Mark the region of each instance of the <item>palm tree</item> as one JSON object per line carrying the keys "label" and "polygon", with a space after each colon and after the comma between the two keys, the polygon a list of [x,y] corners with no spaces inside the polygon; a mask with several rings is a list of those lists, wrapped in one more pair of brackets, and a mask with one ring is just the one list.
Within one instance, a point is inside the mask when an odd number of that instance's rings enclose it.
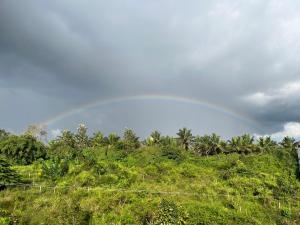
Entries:
{"label": "palm tree", "polygon": [[99,132],[94,133],[93,137],[91,139],[91,143],[92,147],[100,147],[105,145],[106,143],[106,139],[104,137],[103,133],[102,133],[98,131]]}
{"label": "palm tree", "polygon": [[226,142],[222,141],[220,137],[220,136],[216,135],[218,134],[213,133],[210,137],[209,139],[210,141],[210,152],[208,152],[212,155],[215,154],[219,154],[223,152],[226,146]]}
{"label": "palm tree", "polygon": [[295,148],[295,145],[296,143],[294,138],[286,136],[285,138],[284,136],[284,138],[280,144],[282,146],[285,148],[289,148],[291,149]]}
{"label": "palm tree", "polygon": [[202,136],[203,137],[198,136],[194,139],[193,144],[194,151],[201,155],[207,155],[205,156],[218,154],[223,153],[226,147],[226,142],[223,141],[219,136],[214,133],[212,135],[208,135]]}
{"label": "palm tree", "polygon": [[277,145],[276,141],[272,140],[270,136],[266,136],[268,137],[260,137],[258,140],[258,146],[261,152],[266,150],[269,151],[269,150]]}
{"label": "palm tree", "polygon": [[120,138],[116,133],[112,133],[108,135],[107,140],[109,148],[111,148],[111,147],[116,145],[118,142]]}
{"label": "palm tree", "polygon": [[105,153],[106,157],[108,156],[108,150],[115,146],[117,146],[115,145],[119,142],[120,138],[116,133],[111,133],[111,135],[110,133],[106,139],[107,145]]}
{"label": "palm tree", "polygon": [[168,136],[162,136],[160,142],[163,147],[170,147],[174,148],[178,146],[178,143],[177,138],[172,137]]}
{"label": "palm tree", "polygon": [[209,147],[209,142],[208,138],[209,139],[208,135],[202,136],[202,137],[197,135],[194,139],[193,144],[193,150],[197,153],[201,155],[208,155],[208,150],[210,146]]}
{"label": "palm tree", "polygon": [[191,143],[193,139],[193,136],[190,129],[189,131],[188,129],[184,127],[184,128],[178,130],[180,131],[176,134],[180,137],[178,139],[181,144],[185,150],[188,150]]}
{"label": "palm tree", "polygon": [[160,132],[159,132],[155,130],[155,131],[151,133],[150,138],[151,142],[155,145],[159,145],[161,142],[161,136]]}
{"label": "palm tree", "polygon": [[234,137],[230,140],[228,141],[230,150],[229,149],[229,153],[232,152],[236,152],[240,154],[248,154],[252,152],[257,151],[257,147],[254,143],[254,137],[248,134],[245,134],[245,135]]}

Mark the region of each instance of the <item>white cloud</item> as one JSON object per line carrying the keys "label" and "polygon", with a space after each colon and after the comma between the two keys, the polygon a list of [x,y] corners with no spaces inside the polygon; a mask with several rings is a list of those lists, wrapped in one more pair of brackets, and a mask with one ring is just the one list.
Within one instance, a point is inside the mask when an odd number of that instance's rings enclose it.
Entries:
{"label": "white cloud", "polygon": [[249,95],[243,98],[247,101],[257,105],[266,105],[276,100],[288,100],[289,98],[296,97],[300,97],[300,81],[293,81],[295,82],[291,82],[287,83],[280,87],[276,89],[272,89],[268,91],[264,92],[257,92],[253,94]]}
{"label": "white cloud", "polygon": [[300,139],[300,123],[298,122],[288,122],[284,124],[283,129],[284,130],[280,131],[270,134],[260,135],[256,134],[254,135],[256,138],[264,136],[271,136],[272,138],[273,139],[279,141],[283,139],[283,138],[287,136],[292,137],[296,139]]}

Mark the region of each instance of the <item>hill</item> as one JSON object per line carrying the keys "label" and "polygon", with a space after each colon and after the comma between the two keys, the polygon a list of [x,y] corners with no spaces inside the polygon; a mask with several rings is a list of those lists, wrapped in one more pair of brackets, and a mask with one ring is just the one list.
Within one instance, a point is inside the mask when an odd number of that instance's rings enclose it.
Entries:
{"label": "hill", "polygon": [[87,146],[76,150],[59,142],[52,142],[46,149],[47,156],[36,159],[29,163],[17,163],[2,151],[2,157],[11,164],[10,169],[19,175],[23,179],[18,183],[3,183],[0,193],[0,224],[196,224],[300,224],[300,183],[297,177],[297,161],[295,155],[295,149],[278,144],[248,153],[228,152],[229,146],[226,151],[204,156],[178,145],[146,144],[128,148],[116,145]]}

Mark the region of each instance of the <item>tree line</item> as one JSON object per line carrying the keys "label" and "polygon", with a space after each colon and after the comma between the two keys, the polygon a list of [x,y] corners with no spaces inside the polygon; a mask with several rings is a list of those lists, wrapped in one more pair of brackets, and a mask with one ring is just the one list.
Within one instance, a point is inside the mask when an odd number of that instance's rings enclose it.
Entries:
{"label": "tree line", "polygon": [[281,142],[276,142],[269,136],[256,139],[251,134],[246,134],[239,136],[235,136],[228,140],[223,140],[219,135],[215,134],[201,136],[199,135],[194,136],[190,129],[185,128],[179,129],[176,137],[164,136],[158,131],[153,131],[148,138],[141,140],[132,129],[125,128],[122,138],[115,133],[111,133],[106,136],[100,131],[96,132],[91,136],[88,135],[87,128],[84,124],[80,124],[75,133],[68,130],[63,130],[60,135],[47,143],[43,142],[37,134],[32,132],[32,129],[20,135],[11,134],[3,129],[0,130],[0,154],[6,158],[10,159],[19,164],[30,164],[34,161],[40,159],[46,159],[55,156],[77,157],[84,149],[89,148],[97,149],[98,148],[104,149],[106,156],[110,150],[119,150],[127,154],[144,146],[154,146],[166,149],[168,148],[191,152],[200,156],[207,156],[219,154],[227,154],[234,153],[243,154],[258,153],[270,150],[275,147],[282,147],[292,149],[296,149],[296,142],[294,138],[285,136]]}

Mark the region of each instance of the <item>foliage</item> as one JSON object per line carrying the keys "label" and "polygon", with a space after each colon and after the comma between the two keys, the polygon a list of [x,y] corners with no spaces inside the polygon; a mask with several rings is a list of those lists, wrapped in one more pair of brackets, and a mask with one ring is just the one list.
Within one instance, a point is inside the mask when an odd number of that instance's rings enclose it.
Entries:
{"label": "foliage", "polygon": [[174,138],[169,136],[164,136],[162,137],[161,138],[161,146],[164,147],[178,147],[178,144],[177,139]]}
{"label": "foliage", "polygon": [[10,134],[10,133],[4,130],[5,129],[0,129],[0,142],[8,138]]}
{"label": "foliage", "polygon": [[279,144],[281,145],[285,148],[289,149],[293,149],[294,148],[296,143],[295,144],[295,139],[291,137],[286,136],[286,138],[285,136],[281,143]]}
{"label": "foliage", "polygon": [[87,127],[83,124],[79,124],[78,129],[77,127],[77,132],[74,137],[75,141],[75,145],[77,149],[82,149],[88,147],[90,145],[90,141],[88,136],[87,133]]}
{"label": "foliage", "polygon": [[162,200],[158,208],[157,212],[155,212],[154,219],[152,223],[150,224],[157,225],[182,225],[187,224],[188,215],[182,208],[177,206],[174,202],[166,200],[167,199],[162,199]]}
{"label": "foliage", "polygon": [[235,152],[241,154],[250,154],[250,153],[259,151],[259,149],[254,143],[254,137],[248,134],[245,134],[245,135],[234,137],[229,141],[229,153]]}
{"label": "foliage", "polygon": [[53,158],[55,159],[52,159],[47,162],[43,162],[42,167],[42,176],[53,181],[54,181],[68,173],[69,168],[68,163],[66,160],[62,160],[58,158]]}
{"label": "foliage", "polygon": [[159,146],[161,144],[162,138],[160,132],[156,131],[153,131],[150,136],[148,140],[148,145],[152,145]]}
{"label": "foliage", "polygon": [[123,136],[123,146],[126,152],[128,152],[138,148],[140,145],[139,141],[139,137],[136,136],[135,132],[131,129],[125,129]]}
{"label": "foliage", "polygon": [[56,145],[62,145],[67,146],[71,148],[75,149],[76,143],[75,136],[71,131],[67,130],[63,130],[61,135],[57,137],[58,138],[53,141],[56,143],[58,144]]}
{"label": "foliage", "polygon": [[182,161],[184,156],[183,155],[181,149],[180,150],[177,146],[177,148],[168,147],[164,147],[163,149],[162,147],[162,156],[172,160],[174,160],[178,162]]}
{"label": "foliage", "polygon": [[0,157],[0,190],[4,189],[7,185],[16,185],[20,183],[21,183],[21,178],[19,174],[14,170],[12,169],[10,164],[4,159]]}
{"label": "foliage", "polygon": [[207,135],[200,137],[202,136],[196,136],[196,137],[193,142],[193,150],[199,154],[202,155],[206,155],[204,156],[219,154],[225,151],[226,147],[226,143],[219,138],[221,137],[213,133],[212,135]]}
{"label": "foliage", "polygon": [[191,144],[193,139],[193,134],[192,136],[191,130],[188,129],[184,127],[185,128],[180,129],[178,133],[177,133],[179,141],[182,146],[185,150],[188,150],[190,145]]}
{"label": "foliage", "polygon": [[[11,225],[13,221],[12,222],[12,218],[10,218],[9,213],[8,211],[7,213],[7,211],[0,208],[0,225]],[[14,222],[16,222],[15,220]]]}
{"label": "foliage", "polygon": [[10,159],[11,159],[17,163],[26,165],[31,163],[35,160],[42,158],[42,159],[46,157],[46,149],[45,145],[41,142],[36,140],[33,136],[27,135],[15,136],[17,135],[11,135],[0,143],[0,153],[6,157]]}
{"label": "foliage", "polygon": [[[296,175],[298,168],[295,152],[294,140],[285,139],[279,144],[267,137],[256,140],[250,135],[237,136],[227,142],[215,134],[193,137],[189,135],[187,152],[185,142],[171,136],[161,136],[158,131],[151,134],[151,145],[141,145],[135,133],[131,130],[121,139],[115,134],[111,134],[106,137],[99,132],[89,138],[89,144],[78,145],[78,137],[70,131],[63,132],[61,136],[49,143],[47,158],[33,161],[31,165],[21,165],[12,157],[7,159],[0,170],[12,175],[12,184],[19,184],[14,187],[7,186],[5,190],[0,191],[0,223],[21,224],[158,224],[185,224],[189,225],[204,224],[300,224],[300,208],[299,203],[300,183]],[[5,143],[12,135],[8,135],[0,144]],[[13,168],[8,164],[7,160],[13,163]],[[22,180],[13,180],[19,176]],[[23,180],[28,181],[24,187]],[[1,151],[1,156],[7,156]],[[181,133],[189,133],[187,130]]]}
{"label": "foliage", "polygon": [[260,137],[258,141],[258,146],[260,149],[260,151],[270,151],[272,148],[276,147],[277,144],[276,141],[272,140],[270,136],[266,136],[268,137]]}
{"label": "foliage", "polygon": [[107,143],[107,141],[104,136],[103,133],[99,132],[95,132],[97,133],[94,133],[93,138],[92,136],[90,143],[91,141],[91,146],[94,147],[102,147],[106,145]]}

